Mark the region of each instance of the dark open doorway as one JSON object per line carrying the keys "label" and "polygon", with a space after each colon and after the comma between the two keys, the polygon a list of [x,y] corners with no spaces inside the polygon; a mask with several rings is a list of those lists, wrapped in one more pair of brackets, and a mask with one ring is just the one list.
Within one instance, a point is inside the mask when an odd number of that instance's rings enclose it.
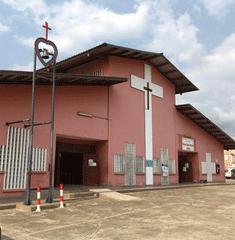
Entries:
{"label": "dark open doorway", "polygon": [[97,141],[85,140],[70,139],[62,138],[57,138],[57,140],[56,147],[56,155],[54,169],[54,186],[57,187],[61,184],[70,185],[100,185],[100,158],[99,154],[103,157],[105,152],[102,152],[101,144]]}
{"label": "dark open doorway", "polygon": [[77,153],[63,152],[61,153],[60,164],[60,182],[64,184],[82,184],[83,172],[83,154],[81,153]]}
{"label": "dark open doorway", "polygon": [[189,182],[193,182],[192,162],[192,160],[188,154],[180,154],[178,158],[178,165],[179,179],[179,183]]}

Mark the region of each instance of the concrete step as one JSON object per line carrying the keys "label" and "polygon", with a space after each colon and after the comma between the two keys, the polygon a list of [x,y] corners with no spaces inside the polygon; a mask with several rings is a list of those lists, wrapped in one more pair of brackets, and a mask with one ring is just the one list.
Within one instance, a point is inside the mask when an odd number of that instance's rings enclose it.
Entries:
{"label": "concrete step", "polygon": [[[24,205],[23,203],[19,203],[16,205],[16,209],[18,210],[30,212],[33,211],[35,211],[37,208],[36,202],[33,202],[32,205]],[[40,204],[40,206],[41,210],[50,209],[56,208],[60,207],[60,203],[59,202],[56,202],[52,203],[44,203]],[[65,203],[64,206],[66,206]]]}
{"label": "concrete step", "polygon": [[83,200],[86,199],[90,199],[98,197],[98,195],[97,194],[93,192],[88,192],[88,191],[86,192],[77,192],[69,193],[65,193],[63,198],[65,199],[63,200],[75,199],[79,199]]}
{"label": "concrete step", "polygon": [[0,204],[0,210],[4,210],[17,208],[16,207],[16,203],[11,203],[9,204]]}

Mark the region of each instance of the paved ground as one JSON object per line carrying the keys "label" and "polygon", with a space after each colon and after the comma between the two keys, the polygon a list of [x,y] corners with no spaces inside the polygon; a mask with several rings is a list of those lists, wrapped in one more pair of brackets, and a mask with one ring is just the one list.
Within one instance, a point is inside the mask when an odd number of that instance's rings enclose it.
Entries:
{"label": "paved ground", "polygon": [[3,235],[10,237],[9,239],[51,239],[61,239],[65,240],[76,239],[116,240],[127,239],[153,239],[166,240],[170,239],[175,240],[193,239],[220,240],[222,239],[231,240],[235,239],[235,233],[234,229],[235,219],[235,185],[226,185],[222,186],[212,186],[174,189],[138,192],[129,193],[129,195],[141,198],[141,201],[121,201],[96,199],[79,202],[70,202],[66,208],[62,209],[45,210],[41,213],[31,212],[20,212],[17,210],[4,210],[0,212],[0,222]]}

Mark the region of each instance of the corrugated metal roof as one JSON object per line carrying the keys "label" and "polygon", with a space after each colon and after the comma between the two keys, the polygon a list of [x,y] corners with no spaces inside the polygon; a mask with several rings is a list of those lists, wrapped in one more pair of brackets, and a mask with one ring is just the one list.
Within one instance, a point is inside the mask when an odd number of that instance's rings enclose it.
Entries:
{"label": "corrugated metal roof", "polygon": [[186,92],[195,91],[199,89],[186,77],[161,53],[156,53],[138,50],[114,45],[105,43],[95,47],[57,63],[57,72],[65,72],[72,68],[92,61],[96,59],[99,59],[106,56],[115,56],[140,60],[148,61],[152,65],[163,75],[170,81],[175,85],[176,90],[176,94],[180,94]]}
{"label": "corrugated metal roof", "polygon": [[222,144],[224,145],[224,149],[228,150],[231,149],[235,149],[235,140],[233,139],[227,134],[217,126],[200,112],[190,104],[185,104],[181,105],[177,105],[176,108],[177,110],[191,120],[201,128],[203,129],[207,132]]}
{"label": "corrugated metal roof", "polygon": [[[78,85],[83,86],[108,86],[120,83],[125,82],[129,79],[125,78],[113,77],[95,76],[83,75],[78,75],[66,73],[56,73],[56,85],[59,86],[74,86]],[[0,70],[0,84],[23,84],[28,85],[32,84],[32,80],[33,74],[32,72],[20,71],[8,71]],[[36,84],[39,85],[51,85],[52,77],[52,73],[50,72],[37,72],[36,75]]]}

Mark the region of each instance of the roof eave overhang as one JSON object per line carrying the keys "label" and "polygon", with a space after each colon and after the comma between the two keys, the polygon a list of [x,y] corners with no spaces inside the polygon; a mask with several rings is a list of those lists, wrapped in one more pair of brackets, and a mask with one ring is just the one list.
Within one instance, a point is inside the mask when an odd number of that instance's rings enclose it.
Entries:
{"label": "roof eave overhang", "polygon": [[226,150],[235,149],[235,140],[233,139],[221,129],[205,116],[190,104],[184,104],[182,105],[176,105],[176,109],[182,114],[192,121],[197,125],[204,130],[222,144]]}

